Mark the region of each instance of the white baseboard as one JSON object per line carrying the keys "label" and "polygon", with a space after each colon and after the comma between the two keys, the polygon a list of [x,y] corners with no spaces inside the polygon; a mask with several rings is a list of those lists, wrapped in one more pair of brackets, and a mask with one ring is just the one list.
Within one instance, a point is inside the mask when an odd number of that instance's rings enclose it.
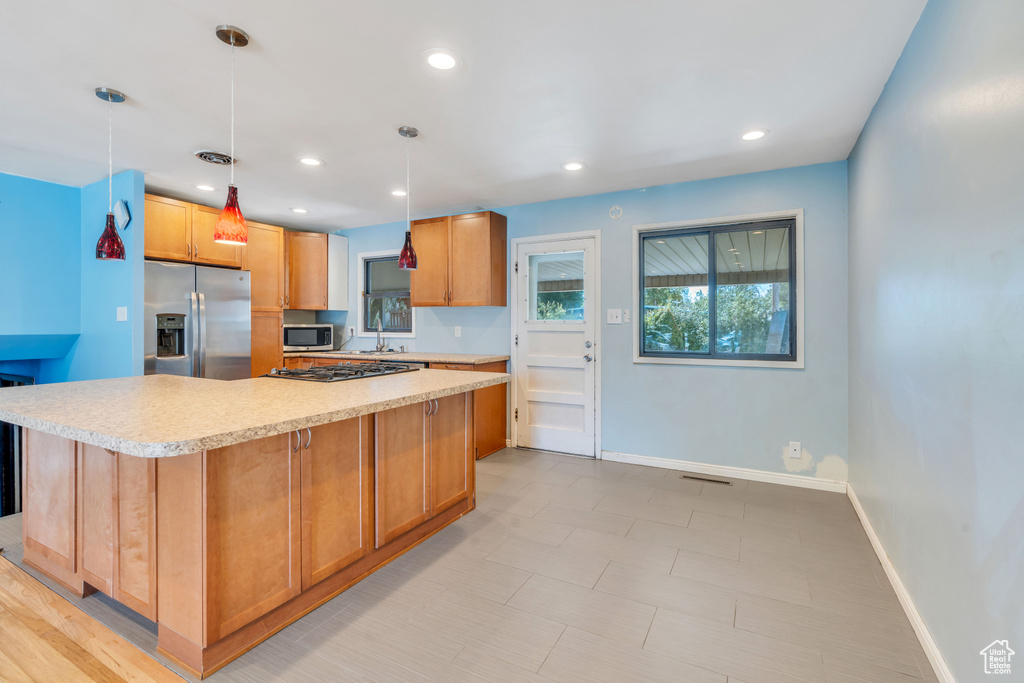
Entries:
{"label": "white baseboard", "polygon": [[852,487],[847,484],[847,493],[875,552],[931,664],[936,676],[941,683],[955,683],[955,680],[905,586],[891,562],[880,540],[875,532]]}
{"label": "white baseboard", "polygon": [[601,459],[618,462],[698,473],[707,475],[741,479],[842,493],[848,491],[846,482],[804,476],[786,473],[777,473],[745,468],[701,463],[620,453],[611,451],[601,451]]}

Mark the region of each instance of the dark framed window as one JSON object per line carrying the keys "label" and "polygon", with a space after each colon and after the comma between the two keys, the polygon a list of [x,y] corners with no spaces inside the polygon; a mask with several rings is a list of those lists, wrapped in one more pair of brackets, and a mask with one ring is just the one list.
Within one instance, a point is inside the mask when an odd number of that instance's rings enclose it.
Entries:
{"label": "dark framed window", "polygon": [[363,309],[362,332],[376,332],[379,320],[385,333],[411,333],[413,314],[410,296],[410,271],[398,269],[398,255],[375,258],[366,258],[363,263]]}
{"label": "dark framed window", "polygon": [[640,295],[639,356],[652,358],[695,358],[741,360],[797,361],[796,220],[786,219],[691,228],[646,231],[639,234]]}

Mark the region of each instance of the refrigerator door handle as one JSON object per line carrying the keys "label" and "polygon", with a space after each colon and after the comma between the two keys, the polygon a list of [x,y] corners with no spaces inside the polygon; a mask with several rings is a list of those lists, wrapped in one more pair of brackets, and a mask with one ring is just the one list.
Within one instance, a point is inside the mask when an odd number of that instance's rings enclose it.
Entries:
{"label": "refrigerator door handle", "polygon": [[190,357],[191,367],[190,376],[198,378],[200,369],[199,366],[198,354],[200,347],[198,311],[198,304],[196,292],[192,291],[189,295],[190,302],[189,317],[191,320],[191,334],[187,336],[189,343],[189,348],[186,350]]}
{"label": "refrigerator door handle", "polygon": [[207,345],[208,347],[207,339],[205,297],[203,293],[198,293],[199,316],[200,330],[200,372],[199,377],[206,377]]}

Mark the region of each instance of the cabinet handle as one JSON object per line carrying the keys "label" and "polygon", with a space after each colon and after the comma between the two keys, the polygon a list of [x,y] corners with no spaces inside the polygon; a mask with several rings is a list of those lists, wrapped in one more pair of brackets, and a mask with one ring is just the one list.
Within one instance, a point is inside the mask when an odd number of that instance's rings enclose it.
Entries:
{"label": "cabinet handle", "polygon": [[298,452],[301,442],[300,434],[299,430],[295,430],[296,438],[296,444],[295,448],[292,449],[293,454],[294,453]]}
{"label": "cabinet handle", "polygon": [[310,446],[311,442],[311,429],[307,427],[307,441],[305,447],[306,450],[308,450]]}
{"label": "cabinet handle", "polygon": [[199,252],[198,245],[194,245],[194,257],[197,258],[199,257]]}
{"label": "cabinet handle", "polygon": [[326,296],[324,296],[323,299],[323,305],[326,306]]}
{"label": "cabinet handle", "polygon": [[283,306],[284,304],[284,299],[283,297],[279,297],[279,305]]}
{"label": "cabinet handle", "polygon": [[287,294],[284,299],[285,299],[285,303],[287,306],[289,302],[289,298]]}
{"label": "cabinet handle", "polygon": [[191,246],[188,242],[186,243],[187,249],[187,255],[190,259],[191,255]]}

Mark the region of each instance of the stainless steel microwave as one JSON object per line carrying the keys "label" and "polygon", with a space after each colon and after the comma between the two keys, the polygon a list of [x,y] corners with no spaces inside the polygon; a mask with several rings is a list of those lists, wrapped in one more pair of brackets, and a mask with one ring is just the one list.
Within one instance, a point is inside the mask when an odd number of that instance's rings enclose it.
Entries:
{"label": "stainless steel microwave", "polygon": [[283,351],[288,352],[313,351],[328,351],[333,350],[333,326],[329,324],[283,324]]}

